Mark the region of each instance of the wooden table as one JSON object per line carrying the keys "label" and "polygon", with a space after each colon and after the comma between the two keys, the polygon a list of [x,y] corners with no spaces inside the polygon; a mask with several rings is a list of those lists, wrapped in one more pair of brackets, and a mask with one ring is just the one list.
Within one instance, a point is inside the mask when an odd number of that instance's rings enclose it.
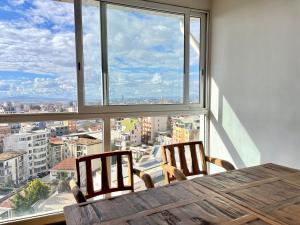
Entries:
{"label": "wooden table", "polygon": [[186,181],[173,183],[166,186],[139,192],[124,195],[108,200],[102,200],[68,206],[64,208],[65,219],[68,225],[108,224],[113,225],[130,224],[134,225],[145,224],[162,224],[171,225],[176,224],[181,225],[185,224],[192,225],[200,224],[205,225],[214,225],[218,224],[227,225],[235,224],[262,225],[270,224],[275,225],[283,224],[300,225],[300,171],[272,164],[266,164],[260,166],[247,168],[209,176],[201,177]]}

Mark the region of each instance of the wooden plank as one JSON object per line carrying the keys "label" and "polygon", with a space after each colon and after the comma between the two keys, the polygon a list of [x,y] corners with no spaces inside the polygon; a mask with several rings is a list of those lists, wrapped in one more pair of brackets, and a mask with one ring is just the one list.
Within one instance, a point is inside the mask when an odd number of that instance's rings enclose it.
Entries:
{"label": "wooden plank", "polygon": [[192,162],[192,165],[193,175],[199,174],[200,173],[198,161],[196,151],[195,145],[190,145],[190,150]]}
{"label": "wooden plank", "polygon": [[178,145],[179,157],[181,170],[185,176],[189,176],[190,175],[189,168],[188,170],[185,154],[185,148],[183,144],[182,145]]}
{"label": "wooden plank", "polygon": [[169,163],[173,166],[176,167],[175,153],[174,148],[173,146],[169,146],[167,149],[167,154]]}
{"label": "wooden plank", "polygon": [[109,191],[110,187],[109,186],[108,174],[107,167],[107,157],[101,157],[101,186],[102,186],[101,190],[104,192],[105,192]]}
{"label": "wooden plank", "polygon": [[131,188],[132,193],[134,191],[134,187],[133,172],[133,165],[132,154],[129,154],[128,157],[128,181]]}
{"label": "wooden plank", "polygon": [[202,170],[203,174],[207,175],[207,166],[205,156],[204,146],[203,145],[201,141],[198,146],[199,146],[200,156],[200,158],[202,166]]}
{"label": "wooden plank", "polygon": [[86,163],[86,178],[87,184],[86,182],[87,194],[89,196],[93,196],[94,192],[93,180],[92,175],[92,171],[91,160],[87,160]]}
{"label": "wooden plank", "polygon": [[123,188],[124,186],[123,178],[122,167],[122,155],[117,155],[117,174],[118,188]]}

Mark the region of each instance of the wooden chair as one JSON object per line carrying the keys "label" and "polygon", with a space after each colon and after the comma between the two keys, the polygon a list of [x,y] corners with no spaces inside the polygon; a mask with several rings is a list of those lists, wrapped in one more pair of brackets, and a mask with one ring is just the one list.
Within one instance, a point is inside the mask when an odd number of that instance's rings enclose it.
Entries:
{"label": "wooden chair", "polygon": [[[207,175],[207,162],[212,163],[218,166],[222,167],[226,170],[233,170],[236,168],[232,164],[224,160],[206,156],[205,155],[203,144],[200,140],[195,142],[190,142],[174,144],[162,146],[162,157],[163,161],[162,166],[165,176],[165,181],[168,185],[172,180],[179,180],[177,181],[186,180],[186,176],[198,175],[200,174]],[[191,168],[191,172],[188,168],[186,160],[185,151],[188,150],[184,147],[189,145],[189,149],[192,163]],[[180,170],[177,168],[175,156],[175,150],[178,149],[179,160],[180,164]],[[198,145],[200,155],[200,159],[202,168],[200,170],[197,157],[197,147]]]}
{"label": "wooden chair", "polygon": [[[89,155],[80,157],[76,159],[77,181],[73,180],[70,181],[70,187],[75,198],[77,203],[86,202],[85,200],[96,196],[114,192],[128,190],[134,192],[134,183],[133,174],[137,175],[141,179],[144,181],[146,188],[153,188],[154,186],[153,182],[150,175],[138,170],[133,168],[132,154],[131,151],[117,151],[113,152],[109,152],[100,154]],[[116,156],[117,178],[117,187],[110,187],[109,183],[107,165],[107,158]],[[92,172],[92,160],[96,159],[101,159],[101,189],[96,191],[94,190],[94,186]],[[80,189],[81,180],[80,171],[80,163],[85,161],[86,177],[86,195]],[[128,156],[128,185],[124,185],[122,166],[122,156]]]}

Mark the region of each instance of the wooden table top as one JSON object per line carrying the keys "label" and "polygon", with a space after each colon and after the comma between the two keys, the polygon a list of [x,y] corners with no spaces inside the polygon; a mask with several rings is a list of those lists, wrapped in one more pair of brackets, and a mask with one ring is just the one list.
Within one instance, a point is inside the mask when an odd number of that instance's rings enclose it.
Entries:
{"label": "wooden table top", "polygon": [[64,208],[64,213],[67,225],[107,224],[112,225],[130,224],[135,225],[143,224],[190,225],[198,224],[207,225],[229,225],[233,224],[264,225],[270,224],[274,225],[285,224],[295,225],[300,224],[300,171],[293,169],[273,164],[264,164],[264,165],[231,171],[210,176],[199,177],[194,179],[181,182],[176,182],[165,186],[134,193],[127,194],[111,199],[94,201],[87,203],[75,204]]}

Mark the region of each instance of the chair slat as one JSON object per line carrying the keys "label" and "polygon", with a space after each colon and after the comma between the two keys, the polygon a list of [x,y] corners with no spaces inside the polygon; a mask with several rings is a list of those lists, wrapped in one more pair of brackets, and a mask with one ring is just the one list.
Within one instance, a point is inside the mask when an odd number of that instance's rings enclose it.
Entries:
{"label": "chair slat", "polygon": [[130,185],[132,189],[131,188],[132,193],[134,190],[134,186],[133,173],[133,167],[132,154],[129,154],[128,157],[128,169],[129,185]]}
{"label": "chair slat", "polygon": [[118,184],[118,188],[123,188],[124,186],[123,178],[122,167],[122,155],[117,155],[117,176]]}
{"label": "chair slat", "polygon": [[199,145],[200,154],[200,158],[202,165],[202,173],[206,175],[207,175],[207,166],[206,162],[205,155],[204,147],[202,142],[200,142]]}
{"label": "chair slat", "polygon": [[76,159],[76,165],[77,179],[77,184],[79,188],[81,184],[80,175],[80,166],[79,161],[80,160]]}
{"label": "chair slat", "polygon": [[107,157],[102,157],[101,160],[101,180],[102,190],[104,191],[109,190],[108,172],[107,169]]}
{"label": "chair slat", "polygon": [[196,175],[200,173],[198,161],[196,152],[196,148],[195,144],[191,144],[190,146],[190,150],[192,162],[192,165],[193,175]]}
{"label": "chair slat", "polygon": [[176,163],[175,156],[174,147],[172,146],[168,146],[167,151],[168,159],[171,164],[171,166],[172,166],[176,167]]}
{"label": "chair slat", "polygon": [[93,195],[94,191],[93,181],[92,174],[92,170],[91,161],[90,159],[86,161],[86,186],[88,195]]}
{"label": "chair slat", "polygon": [[185,154],[185,147],[182,143],[182,145],[178,145],[179,152],[179,156],[181,169],[183,173],[185,176],[189,176],[190,174],[189,170],[188,170]]}

